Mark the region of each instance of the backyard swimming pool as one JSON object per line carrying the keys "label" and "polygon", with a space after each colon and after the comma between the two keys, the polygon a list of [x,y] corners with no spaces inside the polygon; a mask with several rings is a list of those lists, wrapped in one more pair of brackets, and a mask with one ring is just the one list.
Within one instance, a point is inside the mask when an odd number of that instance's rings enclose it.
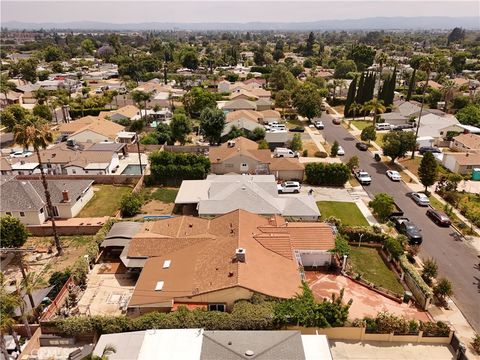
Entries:
{"label": "backyard swimming pool", "polygon": [[[136,164],[130,164],[125,167],[126,168],[122,171],[121,175],[140,175],[141,173],[140,169],[140,165]],[[143,170],[145,170],[146,165],[142,165]]]}

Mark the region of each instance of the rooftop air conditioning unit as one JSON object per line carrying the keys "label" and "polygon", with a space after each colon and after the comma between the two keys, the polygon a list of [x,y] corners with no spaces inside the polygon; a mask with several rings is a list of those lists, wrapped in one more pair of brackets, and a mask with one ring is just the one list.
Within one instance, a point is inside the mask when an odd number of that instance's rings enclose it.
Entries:
{"label": "rooftop air conditioning unit", "polygon": [[237,261],[240,262],[245,262],[246,253],[246,249],[242,248],[237,248],[236,251],[235,256]]}

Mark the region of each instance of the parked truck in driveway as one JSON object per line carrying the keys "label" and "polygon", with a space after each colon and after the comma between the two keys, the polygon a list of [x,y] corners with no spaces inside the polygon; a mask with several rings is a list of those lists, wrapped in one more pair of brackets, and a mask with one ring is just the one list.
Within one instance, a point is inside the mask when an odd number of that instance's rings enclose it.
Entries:
{"label": "parked truck in driveway", "polygon": [[410,221],[410,219],[406,217],[402,217],[398,216],[399,217],[392,217],[390,218],[393,222],[398,232],[406,236],[407,236],[410,245],[419,245],[423,242],[423,238],[421,234],[421,231],[414,223]]}

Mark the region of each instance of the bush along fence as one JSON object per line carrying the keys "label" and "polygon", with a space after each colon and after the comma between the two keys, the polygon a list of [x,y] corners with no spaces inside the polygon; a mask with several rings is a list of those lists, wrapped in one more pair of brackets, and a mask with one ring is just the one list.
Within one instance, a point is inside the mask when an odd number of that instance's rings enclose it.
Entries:
{"label": "bush along fence", "polygon": [[348,167],[344,164],[340,163],[308,163],[305,167],[305,174],[307,183],[313,185],[336,186],[342,186],[349,180],[350,176],[350,171]]}
{"label": "bush along fence", "polygon": [[[343,226],[339,225],[339,232],[344,236],[349,239],[350,242],[359,243],[379,244],[388,256],[388,262],[394,266],[394,270],[399,276],[401,282],[406,284],[418,304],[425,310],[427,310],[433,298],[433,293],[431,289],[425,282],[414,266],[410,264],[406,256],[402,254],[403,250],[398,253],[396,245],[390,236],[379,231],[372,230],[368,227],[352,226]],[[388,290],[382,289],[378,289],[388,295],[392,295]],[[360,280],[355,275],[352,277],[356,280]],[[379,254],[383,255],[381,250]]]}

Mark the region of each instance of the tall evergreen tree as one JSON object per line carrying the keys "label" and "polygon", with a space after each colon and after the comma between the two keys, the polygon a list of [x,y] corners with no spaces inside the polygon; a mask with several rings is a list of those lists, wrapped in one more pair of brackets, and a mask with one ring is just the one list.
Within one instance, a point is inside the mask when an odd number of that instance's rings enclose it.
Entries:
{"label": "tall evergreen tree", "polygon": [[357,93],[356,94],[355,102],[359,104],[363,104],[364,102],[364,93],[365,89],[364,88],[365,78],[365,74],[363,71],[362,74],[360,76]]}
{"label": "tall evergreen tree", "polygon": [[351,115],[350,107],[353,102],[355,102],[355,97],[357,81],[357,77],[354,77],[354,78],[350,84],[348,91],[347,98],[345,103],[344,114],[345,117],[350,117]]}

